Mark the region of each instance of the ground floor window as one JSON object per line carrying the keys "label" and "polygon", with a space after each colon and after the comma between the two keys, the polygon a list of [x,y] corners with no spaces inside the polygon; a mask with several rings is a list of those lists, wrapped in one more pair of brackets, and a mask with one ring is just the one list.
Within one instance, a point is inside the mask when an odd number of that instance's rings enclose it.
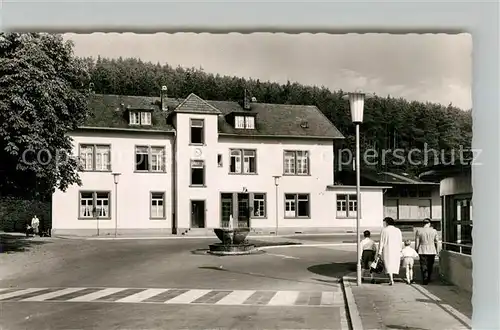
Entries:
{"label": "ground floor window", "polygon": [[358,207],[357,198],[357,194],[337,194],[336,198],[337,210],[336,214],[338,218],[356,218],[357,214]]}
{"label": "ground floor window", "polygon": [[310,194],[285,194],[285,218],[305,218],[310,217]]}
{"label": "ground floor window", "polygon": [[163,192],[152,192],[151,195],[151,219],[163,219],[166,217],[165,210],[165,193]]}
{"label": "ground floor window", "polygon": [[98,218],[105,219],[110,219],[110,192],[96,191],[87,191],[79,193],[79,219],[94,219]]}
{"label": "ground floor window", "polygon": [[391,217],[396,220],[400,219],[403,220],[422,220],[426,218],[432,218],[432,200],[425,198],[386,198],[384,202],[384,216]]}
{"label": "ground floor window", "polygon": [[463,195],[445,196],[442,198],[443,208],[443,245],[444,249],[470,255],[471,254],[473,241],[472,236],[473,221],[472,214],[472,194]]}
{"label": "ground floor window", "polygon": [[256,218],[262,218],[266,217],[266,194],[264,193],[254,193],[252,197],[253,203],[253,212],[252,216]]}
{"label": "ground floor window", "polygon": [[267,194],[258,192],[237,193],[233,192],[223,192],[221,195],[220,204],[221,226],[228,227],[231,216],[238,219],[238,226],[242,227],[246,227],[250,226],[250,218],[267,218]]}

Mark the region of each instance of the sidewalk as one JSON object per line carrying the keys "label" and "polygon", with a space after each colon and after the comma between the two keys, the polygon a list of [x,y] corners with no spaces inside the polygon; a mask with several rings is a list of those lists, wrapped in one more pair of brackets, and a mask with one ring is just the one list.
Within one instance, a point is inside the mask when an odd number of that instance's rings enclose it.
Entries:
{"label": "sidewalk", "polygon": [[[471,329],[472,308],[471,299],[471,294],[461,290],[454,286],[445,284],[436,279],[428,285],[420,285],[420,270],[417,266],[415,270],[416,284],[408,285],[399,278],[395,278],[395,286],[389,286],[386,277],[378,277],[377,284],[363,283],[362,287],[357,287],[354,273],[344,278],[344,283],[349,312],[354,330],[412,329],[417,330],[447,329],[454,330]],[[400,274],[404,274],[402,269]]]}

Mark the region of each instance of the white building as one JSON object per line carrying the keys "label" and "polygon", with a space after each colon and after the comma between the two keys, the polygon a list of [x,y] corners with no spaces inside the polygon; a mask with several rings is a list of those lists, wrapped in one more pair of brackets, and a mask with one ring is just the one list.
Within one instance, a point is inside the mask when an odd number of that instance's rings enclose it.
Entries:
{"label": "white building", "polygon": [[[335,142],[344,138],[334,125],[314,106],[271,104],[259,103],[245,95],[242,102],[220,101],[206,101],[192,93],[185,99],[168,99],[165,88],[159,98],[109,95],[92,95],[89,102],[92,115],[84,126],[72,133],[75,155],[80,156],[82,167],[80,174],[83,186],[70,186],[66,192],[57,191],[53,196],[52,229],[54,235],[75,235],[142,234],[205,234],[222,225],[227,225],[232,214],[233,226],[250,226],[254,231],[287,233],[354,229],[357,205],[354,187],[333,185],[334,177],[333,162]],[[380,228],[383,215],[383,187],[363,187],[361,218],[363,228]],[[120,173],[117,185],[111,173]]]}

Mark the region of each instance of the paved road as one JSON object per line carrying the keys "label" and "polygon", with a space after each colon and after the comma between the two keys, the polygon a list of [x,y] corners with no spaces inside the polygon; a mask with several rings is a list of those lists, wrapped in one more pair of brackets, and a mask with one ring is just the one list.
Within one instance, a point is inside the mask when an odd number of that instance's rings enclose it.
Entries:
{"label": "paved road", "polygon": [[27,246],[27,251],[1,255],[2,268],[0,284],[0,307],[2,330],[35,329],[265,329],[347,329],[344,304],[337,279],[352,270],[348,264],[353,258],[353,251],[313,247],[268,249],[264,254],[234,257],[217,257],[204,254],[201,250],[217,240],[205,239],[176,240],[138,240],[106,241],[52,240],[45,244]]}

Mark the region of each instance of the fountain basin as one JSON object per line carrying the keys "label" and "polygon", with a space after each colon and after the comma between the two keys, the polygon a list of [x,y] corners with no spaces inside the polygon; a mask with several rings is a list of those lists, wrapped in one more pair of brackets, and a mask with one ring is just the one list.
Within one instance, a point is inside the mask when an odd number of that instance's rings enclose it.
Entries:
{"label": "fountain basin", "polygon": [[230,245],[239,245],[244,243],[246,238],[250,231],[250,228],[235,228],[231,229],[227,228],[214,228],[214,232],[223,244]]}
{"label": "fountain basin", "polygon": [[260,251],[255,249],[255,245],[246,243],[240,244],[230,244],[217,243],[209,245],[209,249],[208,253],[215,255],[239,255],[252,254]]}

